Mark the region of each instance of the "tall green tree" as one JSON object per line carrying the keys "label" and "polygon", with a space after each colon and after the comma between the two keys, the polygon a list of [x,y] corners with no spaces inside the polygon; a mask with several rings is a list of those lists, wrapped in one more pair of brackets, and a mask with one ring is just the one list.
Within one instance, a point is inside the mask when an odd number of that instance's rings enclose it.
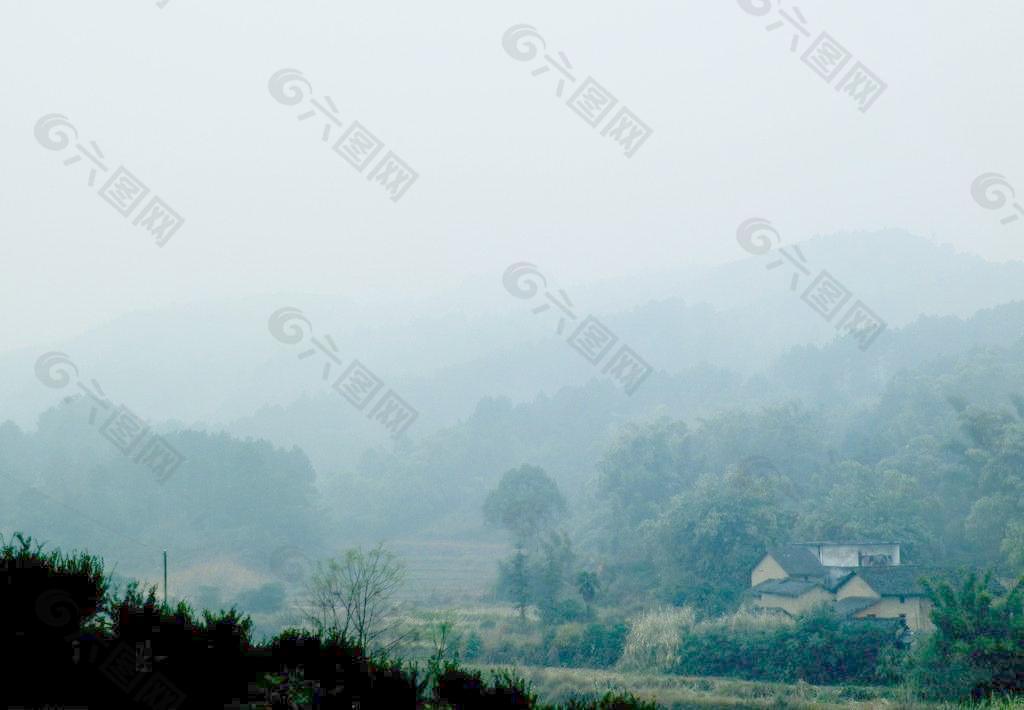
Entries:
{"label": "tall green tree", "polygon": [[553,528],[567,509],[567,504],[557,485],[544,470],[536,466],[523,465],[505,472],[496,489],[489,494],[484,505],[484,516],[488,523],[502,527],[510,532],[517,547],[534,548],[544,531]]}
{"label": "tall green tree", "polygon": [[613,514],[606,520],[612,527],[609,531],[614,538],[630,534],[643,521],[656,517],[665,501],[692,485],[699,467],[693,461],[693,441],[685,423],[665,418],[647,425],[627,425],[598,464],[598,489],[607,507]]}
{"label": "tall green tree", "polygon": [[885,465],[868,466],[852,461],[843,461],[827,469],[834,483],[826,495],[802,513],[797,529],[799,538],[813,540],[852,540],[875,539],[896,540],[904,544],[904,554],[918,559],[934,557],[932,541],[934,533],[925,518],[925,513],[934,503],[934,496],[910,476]]}
{"label": "tall green tree", "polygon": [[546,534],[541,542],[541,554],[538,567],[532,571],[533,597],[544,620],[551,621],[558,617],[558,609],[564,587],[570,581],[569,576],[575,560],[575,555],[568,533],[555,531]]}
{"label": "tall green tree", "polygon": [[919,690],[929,698],[955,700],[978,699],[993,694],[1018,693],[1024,690],[1024,587],[1018,584],[1002,597],[993,592],[992,577],[988,574],[982,577],[972,573],[963,576],[962,581],[928,580],[924,584],[933,606],[931,618],[936,627],[935,632],[925,637],[918,651],[912,677]]}
{"label": "tall green tree", "polygon": [[591,606],[595,598],[600,587],[600,583],[597,574],[591,571],[582,570],[578,573],[576,579],[576,588],[586,605],[588,614],[589,615],[591,611]]}
{"label": "tall green tree", "polygon": [[769,546],[784,541],[792,528],[794,515],[782,505],[789,482],[781,476],[756,476],[740,470],[734,470],[721,477],[704,476],[693,489],[672,499],[667,510],[648,528],[651,542],[657,550],[662,592],[672,603],[692,605],[708,613],[719,613],[735,607],[743,590],[749,588],[749,572]]}
{"label": "tall green tree", "polygon": [[520,620],[526,622],[526,611],[530,602],[530,586],[527,557],[521,548],[518,548],[510,560],[509,572],[508,577],[511,589],[511,594],[514,605],[520,616]]}
{"label": "tall green tree", "polygon": [[1014,541],[1019,533],[1016,526],[1024,519],[1024,421],[1007,413],[968,407],[960,416],[961,429],[970,443],[963,452],[978,492],[965,521],[965,531],[969,540],[975,544],[977,557],[990,563],[1019,562]]}

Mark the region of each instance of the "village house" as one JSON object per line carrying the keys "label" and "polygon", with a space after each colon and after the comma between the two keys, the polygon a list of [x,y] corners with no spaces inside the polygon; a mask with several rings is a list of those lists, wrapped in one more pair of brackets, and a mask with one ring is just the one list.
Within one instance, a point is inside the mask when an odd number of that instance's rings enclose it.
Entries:
{"label": "village house", "polygon": [[753,606],[797,615],[819,604],[828,603],[839,613],[849,618],[862,619],[899,619],[912,631],[931,630],[933,626],[929,617],[931,604],[921,583],[921,579],[950,575],[948,569],[920,567],[901,564],[900,543],[884,541],[820,542],[794,543],[769,550],[751,571],[751,593]]}
{"label": "village house", "polygon": [[921,583],[922,578],[946,577],[950,573],[947,569],[909,566],[905,565],[881,568],[860,568],[836,589],[836,610],[847,616],[860,619],[871,618],[901,618],[912,631],[934,629],[929,616],[931,604]]}

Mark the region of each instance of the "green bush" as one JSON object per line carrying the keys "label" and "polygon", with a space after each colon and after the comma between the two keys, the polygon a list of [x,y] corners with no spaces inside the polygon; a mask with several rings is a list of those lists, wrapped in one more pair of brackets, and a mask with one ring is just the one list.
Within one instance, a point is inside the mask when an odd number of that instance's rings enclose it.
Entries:
{"label": "green bush", "polygon": [[545,639],[547,648],[546,659],[548,666],[606,668],[613,666],[621,655],[629,628],[623,623],[606,624],[594,622],[589,624],[572,623],[559,626]]}
{"label": "green bush", "polygon": [[463,658],[468,661],[474,661],[480,657],[483,649],[483,641],[481,636],[475,631],[471,631],[466,638],[463,654]]}
{"label": "green bush", "polygon": [[1019,585],[1005,595],[994,594],[990,575],[980,579],[975,574],[968,574],[956,585],[944,580],[925,584],[934,606],[930,616],[937,629],[921,642],[914,655],[911,676],[914,686],[926,698],[958,700],[981,699],[996,694],[1024,692],[1024,589]]}
{"label": "green bush", "polygon": [[542,622],[548,625],[589,620],[593,614],[582,602],[574,598],[567,598],[548,604],[539,607]]}
{"label": "green bush", "polygon": [[842,620],[825,607],[820,607],[799,618],[794,625],[736,627],[724,622],[702,622],[684,631],[675,672],[688,675],[734,676],[746,679],[788,682],[803,681],[815,684],[870,683],[880,681],[879,666],[884,656],[890,664],[893,653],[899,653],[902,627],[895,623]]}

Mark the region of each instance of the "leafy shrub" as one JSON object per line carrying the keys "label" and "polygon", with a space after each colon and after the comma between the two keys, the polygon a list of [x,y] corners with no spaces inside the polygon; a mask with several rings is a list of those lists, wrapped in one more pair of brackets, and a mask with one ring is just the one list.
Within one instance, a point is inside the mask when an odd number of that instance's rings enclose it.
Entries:
{"label": "leafy shrub", "polygon": [[614,665],[621,655],[629,629],[625,623],[601,623],[596,622],[588,624],[571,623],[559,626],[547,641],[548,652],[546,656],[547,666],[606,668]]}
{"label": "leafy shrub", "polygon": [[483,641],[481,636],[475,631],[471,631],[467,636],[463,653],[463,657],[468,661],[476,660],[480,657],[483,650]]}
{"label": "leafy shrub", "polygon": [[609,624],[601,624],[595,623],[587,625],[584,635],[584,647],[587,651],[586,665],[599,668],[606,668],[615,665],[622,654],[629,628],[623,621]]}
{"label": "leafy shrub", "polygon": [[804,681],[814,684],[832,684],[846,682],[870,683],[879,680],[878,670],[882,656],[899,650],[902,627],[896,622],[849,621],[838,618],[826,607],[819,607],[798,618],[796,624],[767,619],[753,624],[749,618],[738,624],[727,619],[697,623],[683,634],[674,671],[688,675],[716,675],[785,682]]}
{"label": "leafy shrub", "polygon": [[957,584],[939,580],[925,585],[934,606],[930,616],[937,629],[921,642],[914,655],[911,674],[914,685],[924,697],[964,700],[1024,691],[1024,588],[1019,584],[1011,591],[1001,596],[994,593],[990,575],[980,579],[975,574],[968,574]]}
{"label": "leafy shrub", "polygon": [[546,665],[557,666],[574,666],[577,654],[583,642],[583,625],[576,623],[561,625],[555,628],[551,638],[546,640],[547,651]]}
{"label": "leafy shrub", "polygon": [[591,617],[591,613],[582,602],[574,598],[567,598],[540,607],[542,623],[548,625],[587,620]]}

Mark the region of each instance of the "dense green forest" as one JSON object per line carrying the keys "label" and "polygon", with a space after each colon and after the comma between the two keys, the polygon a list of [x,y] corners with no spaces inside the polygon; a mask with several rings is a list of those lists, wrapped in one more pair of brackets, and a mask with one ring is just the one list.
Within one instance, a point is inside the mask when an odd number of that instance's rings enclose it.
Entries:
{"label": "dense green forest", "polygon": [[[109,579],[156,578],[155,558],[170,547],[178,569],[229,562],[238,582],[230,590],[196,572],[175,594],[200,609],[235,603],[263,615],[252,629],[275,639],[315,565],[344,545],[400,536],[496,541],[505,551],[480,584],[486,601],[512,609],[504,620],[462,626],[454,656],[471,663],[656,670],[677,675],[729,675],[754,681],[836,683],[913,687],[921,698],[955,698],[1019,688],[1021,648],[1016,581],[1024,568],[1024,307],[1016,302],[967,318],[926,318],[883,335],[867,354],[843,341],[795,348],[748,377],[709,366],[652,375],[649,387],[630,399],[601,379],[517,405],[504,398],[484,398],[467,419],[429,435],[367,450],[355,466],[331,476],[316,470],[302,449],[166,424],[159,431],[186,460],[169,480],[161,480],[113,447],[94,427],[89,398],[72,394],[40,416],[36,430],[0,425],[0,471],[9,494],[0,499],[5,532],[43,530],[47,543],[96,550],[117,561]],[[786,622],[749,616],[750,570],[768,548],[794,540],[894,539],[902,544],[905,563],[962,570],[957,582],[934,590],[936,626],[947,625],[947,641],[936,635],[911,643],[886,628],[848,622],[823,610]],[[668,651],[659,651],[642,629],[669,628]],[[976,625],[981,651],[955,640],[965,624]],[[939,662],[960,669],[946,684],[925,670]],[[972,573],[990,575],[1002,591],[988,592]],[[819,648],[805,658],[794,648]]]}
{"label": "dense green forest", "polygon": [[[711,481],[755,477],[755,492],[778,517],[751,548],[778,537],[893,536],[906,544],[914,561],[980,562],[1013,571],[1019,484],[1013,468],[1020,437],[1020,394],[1024,392],[1024,304],[1010,304],[967,319],[927,319],[884,336],[865,354],[840,341],[826,347],[798,347],[749,379],[705,366],[677,376],[659,373],[632,399],[599,380],[516,406],[504,399],[483,399],[467,420],[425,438],[367,451],[352,471],[316,472],[302,451],[277,449],[267,442],[182,430],[168,430],[165,435],[187,460],[169,481],[161,482],[121,454],[89,424],[90,404],[84,396],[73,396],[41,415],[36,430],[24,431],[9,422],[0,426],[0,474],[9,478],[12,494],[0,501],[8,528],[32,529],[65,506],[84,512],[101,511],[102,527],[76,514],[60,515],[50,534],[54,541],[107,542],[122,536],[127,558],[173,544],[186,553],[220,547],[244,555],[291,545],[318,555],[334,534],[364,540],[399,534],[479,535],[482,502],[506,470],[525,464],[540,466],[551,476],[569,503],[559,525],[594,559],[639,543],[639,535],[658,538],[653,529],[687,524],[671,511],[726,503],[706,499]],[[1005,344],[991,345],[995,333]]]}

